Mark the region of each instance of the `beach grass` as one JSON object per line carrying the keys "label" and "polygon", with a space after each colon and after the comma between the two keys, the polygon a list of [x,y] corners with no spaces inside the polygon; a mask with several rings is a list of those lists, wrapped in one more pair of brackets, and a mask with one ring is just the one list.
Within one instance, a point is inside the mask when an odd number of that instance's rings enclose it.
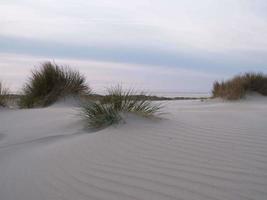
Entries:
{"label": "beach grass", "polygon": [[2,107],[6,107],[7,105],[7,104],[9,97],[9,89],[3,86],[3,84],[0,80],[0,106]]}
{"label": "beach grass", "polygon": [[139,94],[132,89],[123,90],[121,86],[117,86],[107,89],[107,95],[99,101],[91,102],[91,101],[85,104],[82,109],[84,117],[85,117],[90,128],[98,128],[118,123],[122,120],[125,113],[133,113],[145,117],[152,117],[161,110],[162,104],[155,103],[147,98],[138,98],[138,96],[144,96],[144,92]]}
{"label": "beach grass", "polygon": [[213,97],[220,97],[224,99],[231,100],[236,100],[241,99],[249,92],[255,92],[265,96],[267,96],[267,75],[266,75],[262,73],[246,73],[244,74],[238,75],[229,80],[220,82],[216,81],[213,86],[213,90],[212,91]]}
{"label": "beach grass", "polygon": [[19,106],[22,108],[45,107],[50,105],[57,101],[60,98],[73,95],[81,95],[90,93],[90,88],[87,86],[85,77],[78,72],[73,70],[66,66],[60,66],[54,63],[49,62],[45,62],[41,64],[40,68],[33,70],[31,76],[28,81],[23,88],[22,96],[19,101]]}

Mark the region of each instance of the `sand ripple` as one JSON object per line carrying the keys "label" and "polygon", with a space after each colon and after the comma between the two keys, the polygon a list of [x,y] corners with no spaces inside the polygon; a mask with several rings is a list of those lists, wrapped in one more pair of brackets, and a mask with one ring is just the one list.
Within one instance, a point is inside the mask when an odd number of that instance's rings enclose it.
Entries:
{"label": "sand ripple", "polygon": [[[77,119],[76,110],[55,107],[33,112],[36,117],[39,112],[42,117],[49,116],[50,119],[43,122],[36,122],[33,127],[37,135],[24,133],[22,129],[11,129],[6,124],[0,132],[5,130],[5,135],[0,142],[0,200],[55,200],[59,199],[74,200],[163,200],[185,199],[192,200],[267,200],[267,103],[261,102],[263,106],[256,105],[252,102],[235,103],[201,102],[176,102],[168,103],[166,110],[170,113],[162,120],[141,120],[131,116],[124,125],[113,127],[94,133],[84,134],[82,123]],[[0,114],[2,121],[8,120],[17,121],[16,127],[27,127],[25,123],[31,123],[25,119],[21,119],[19,114],[5,112],[5,116]],[[30,118],[31,112],[17,111],[22,112]],[[46,131],[38,129],[38,127],[47,127]],[[53,118],[59,123],[53,125]],[[63,116],[64,120],[59,120],[59,116]]]}

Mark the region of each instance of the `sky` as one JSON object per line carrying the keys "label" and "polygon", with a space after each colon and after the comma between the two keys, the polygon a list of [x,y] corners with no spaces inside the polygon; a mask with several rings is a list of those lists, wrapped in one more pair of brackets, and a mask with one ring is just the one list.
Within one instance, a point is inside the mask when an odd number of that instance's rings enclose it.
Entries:
{"label": "sky", "polygon": [[134,0],[37,0],[0,0],[0,79],[15,91],[19,91],[29,76],[31,71],[45,61],[54,61],[59,64],[68,65],[86,75],[89,84],[96,92],[101,91],[110,85],[118,84],[150,91],[181,92],[210,92],[214,80],[222,80],[243,72],[267,72],[267,0],[261,0]]}

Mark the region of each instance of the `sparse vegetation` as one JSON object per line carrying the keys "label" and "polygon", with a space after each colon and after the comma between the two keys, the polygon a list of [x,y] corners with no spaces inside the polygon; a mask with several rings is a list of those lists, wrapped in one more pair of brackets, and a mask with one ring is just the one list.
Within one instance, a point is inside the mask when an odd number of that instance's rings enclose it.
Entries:
{"label": "sparse vegetation", "polygon": [[247,92],[256,92],[262,95],[267,96],[267,75],[265,75],[261,73],[244,73],[246,74],[236,76],[233,78],[227,81],[222,81],[220,84],[217,80],[214,84],[212,94],[213,92],[213,97],[220,97],[224,99],[231,100],[237,100],[243,98]]}
{"label": "sparse vegetation", "polygon": [[33,71],[30,78],[26,84],[23,89],[23,93],[19,101],[19,105],[21,108],[44,107],[48,106],[55,102],[60,98],[65,97],[71,95],[77,95],[88,94],[90,91],[89,87],[86,84],[85,77],[81,75],[78,71],[73,71],[68,67],[60,66],[54,63],[46,62],[42,64],[40,68]]}
{"label": "sparse vegetation", "polygon": [[108,126],[113,124],[117,124],[121,120],[121,116],[119,114],[112,106],[107,104],[103,104],[99,102],[89,102],[89,103],[83,106],[83,113],[87,121],[89,127],[94,128],[98,128]]}
{"label": "sparse vegetation", "polygon": [[7,104],[7,102],[9,98],[9,90],[3,86],[2,82],[0,82],[0,107],[5,107]]}
{"label": "sparse vegetation", "polygon": [[98,128],[115,124],[119,123],[123,118],[123,114],[128,113],[134,113],[141,116],[146,117],[150,117],[159,112],[162,107],[160,104],[153,103],[152,101],[147,98],[143,98],[141,99],[137,97],[141,95],[143,96],[144,94],[137,95],[134,90],[127,90],[125,91],[119,86],[108,89],[108,94],[99,101],[94,102],[90,102],[83,106],[83,113],[88,123],[89,127]]}

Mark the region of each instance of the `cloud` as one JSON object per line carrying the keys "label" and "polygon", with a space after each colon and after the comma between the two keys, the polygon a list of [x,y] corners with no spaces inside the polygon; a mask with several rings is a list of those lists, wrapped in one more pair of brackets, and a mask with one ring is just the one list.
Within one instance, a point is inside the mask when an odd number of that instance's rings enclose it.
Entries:
{"label": "cloud", "polygon": [[[62,65],[68,65],[86,75],[89,83],[96,92],[103,92],[103,89],[111,85],[121,83],[126,87],[134,87],[138,89],[152,91],[190,91],[194,92],[198,91],[205,92],[209,91],[210,87],[215,78],[220,78],[216,75],[211,73],[205,73],[194,70],[155,66],[120,63],[114,62],[89,60],[56,58],[54,61]],[[0,54],[0,66],[1,74],[0,79],[5,81],[11,88],[15,92],[19,91],[29,76],[31,71],[34,67],[38,67],[40,63],[48,60],[52,61],[51,57],[44,57],[10,54]]]}
{"label": "cloud", "polygon": [[[141,46],[146,46],[160,48],[175,49],[195,48],[207,51],[214,51],[257,50],[267,51],[267,41],[262,39],[267,35],[266,16],[261,8],[267,7],[267,1],[235,0],[204,0],[200,1],[190,0],[157,0],[153,1],[145,0],[115,0],[111,1],[103,0],[91,0],[93,1],[79,0],[75,1],[71,0],[60,0],[58,1],[44,0],[37,1],[29,0],[18,1],[14,0],[1,6],[0,11],[0,18],[5,27],[1,29],[0,34],[5,35],[63,42],[78,44],[106,45],[111,44]],[[4,23],[7,21],[15,23]]]}
{"label": "cloud", "polygon": [[[101,76],[104,82],[119,80],[125,81],[130,80],[134,83],[143,83],[149,88],[163,88],[168,89],[182,88],[190,90],[197,88],[201,90],[209,90],[211,80],[210,75],[219,78],[225,78],[237,73],[248,71],[260,71],[267,72],[267,16],[266,12],[267,6],[267,0],[203,0],[199,1],[193,0],[111,0],[75,0],[60,0],[56,1],[50,0],[3,0],[0,4],[0,51],[2,58],[0,65],[7,75],[13,68],[22,70],[20,74],[24,77],[23,73],[29,69],[24,66],[25,62],[33,66],[39,58],[69,61],[75,65],[72,61],[83,62],[91,66],[92,62],[105,63],[95,70],[99,70],[98,81],[101,86]],[[114,64],[126,69],[113,69],[117,73],[109,72],[110,76],[104,74],[103,69],[107,70],[103,65],[110,66]],[[127,79],[130,65],[136,70],[131,72],[134,76]],[[11,55],[18,65],[3,55]],[[149,73],[153,74],[153,79],[148,79],[144,76],[152,77]],[[160,84],[156,83],[157,78],[163,82]],[[165,71],[171,71],[171,74],[165,74]],[[28,58],[23,62],[22,56]],[[81,68],[86,64],[78,64]],[[17,77],[22,83],[22,78]],[[10,78],[15,77],[11,73]],[[6,66],[10,66],[7,70]]]}
{"label": "cloud", "polygon": [[149,48],[140,46],[138,47],[129,45],[125,46],[113,45],[115,46],[107,45],[90,45],[86,44],[82,45],[76,45],[64,43],[40,40],[11,37],[4,37],[0,35],[0,52],[5,53],[25,54],[39,56],[47,56],[51,58],[61,58],[84,59],[117,62],[129,64],[136,64],[156,66],[167,67],[192,69],[205,72],[236,73],[240,71],[252,70],[267,71],[267,59],[263,52],[255,51],[251,51],[233,52],[229,55],[228,53],[221,53],[207,52],[194,49],[188,50],[180,50],[174,51],[170,50]]}

